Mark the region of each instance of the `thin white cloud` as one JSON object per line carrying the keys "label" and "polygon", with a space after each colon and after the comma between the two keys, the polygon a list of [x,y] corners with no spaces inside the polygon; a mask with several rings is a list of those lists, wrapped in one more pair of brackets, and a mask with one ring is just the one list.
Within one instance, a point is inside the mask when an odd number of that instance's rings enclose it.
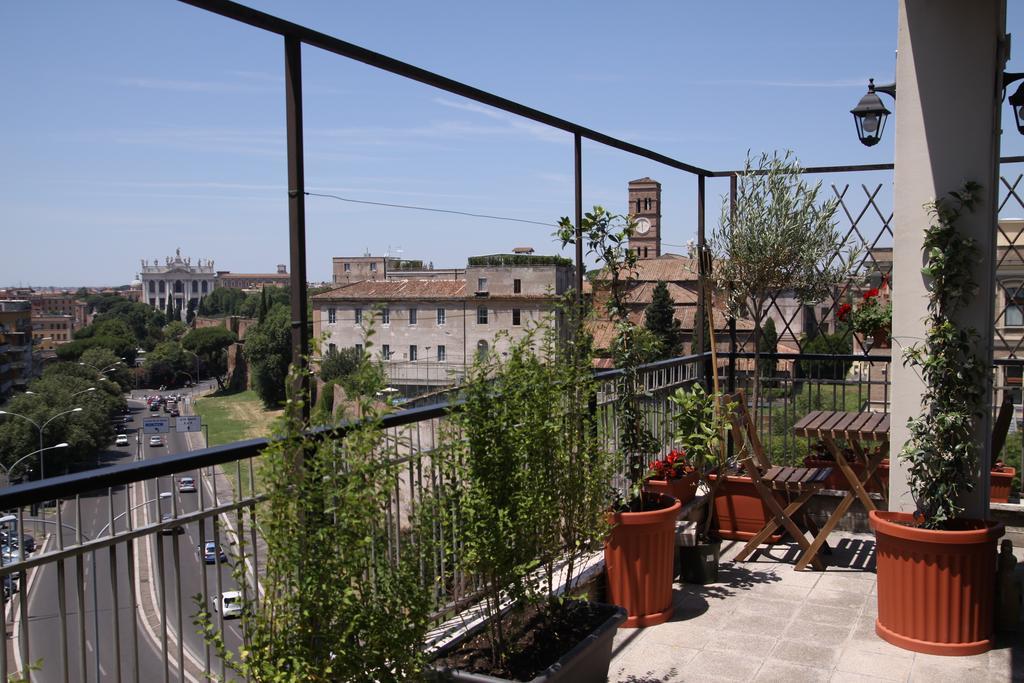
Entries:
{"label": "thin white cloud", "polygon": [[227,93],[269,93],[278,90],[268,85],[261,85],[250,83],[226,82],[220,81],[180,80],[146,77],[124,77],[115,79],[115,83],[124,87],[155,90],[166,90],[180,92]]}
{"label": "thin white cloud", "polygon": [[477,114],[503,123],[505,125],[486,129],[477,127],[477,131],[495,134],[522,133],[539,140],[567,144],[571,138],[564,132],[542,124],[470,101],[453,100],[441,97],[436,97],[432,100],[441,106]]}
{"label": "thin white cloud", "polygon": [[846,88],[867,85],[867,78],[858,78],[856,79],[812,80],[775,80],[745,79],[735,80],[723,79],[692,81],[691,84],[704,86],[713,85],[764,87],[799,88]]}

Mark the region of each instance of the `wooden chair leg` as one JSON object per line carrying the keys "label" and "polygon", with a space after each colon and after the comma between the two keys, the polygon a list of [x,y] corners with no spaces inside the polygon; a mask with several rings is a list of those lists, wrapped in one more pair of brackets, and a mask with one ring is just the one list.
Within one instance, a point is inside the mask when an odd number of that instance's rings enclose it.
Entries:
{"label": "wooden chair leg", "polygon": [[[782,523],[780,520],[773,517],[756,535],[747,542],[735,559],[738,561],[744,561],[748,555],[758,548],[762,544],[779,528]],[[794,501],[783,510],[783,514],[789,516],[802,504],[798,501]]]}
{"label": "wooden chair leg", "polygon": [[[812,536],[812,538],[816,538],[821,533],[819,528],[805,508],[801,508],[800,512],[801,520],[804,526]],[[832,555],[832,550],[827,541],[827,540],[821,545],[821,551],[826,555]]]}
{"label": "wooden chair leg", "polygon": [[856,497],[852,492],[848,492],[846,496],[840,501],[835,510],[821,529],[812,542],[809,547],[797,561],[795,570],[803,570],[808,564],[817,559],[817,554],[823,545],[827,543],[827,538],[829,534],[837,525],[839,521],[852,504]]}
{"label": "wooden chair leg", "polygon": [[[797,526],[790,516],[791,512],[797,510],[813,495],[813,491],[806,491],[784,510],[775,499],[773,493],[757,476],[753,482],[772,514],[773,520],[766,526],[767,534],[763,535],[765,538],[781,524],[791,535],[804,552],[801,558],[807,557],[811,547],[803,532]],[[756,546],[751,545],[754,540],[758,540],[759,534],[745,546],[738,559],[745,558]],[[810,557],[809,562],[813,563],[816,569],[823,570],[824,566],[816,554]],[[761,538],[758,543],[765,540]]]}

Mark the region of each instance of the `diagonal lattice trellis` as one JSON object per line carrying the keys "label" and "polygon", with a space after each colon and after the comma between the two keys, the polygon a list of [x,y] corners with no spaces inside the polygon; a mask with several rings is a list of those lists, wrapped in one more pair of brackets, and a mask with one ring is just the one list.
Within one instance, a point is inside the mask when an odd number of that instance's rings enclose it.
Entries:
{"label": "diagonal lattice trellis", "polygon": [[[837,226],[842,238],[840,246],[827,260],[823,267],[839,264],[848,265],[852,275],[847,281],[836,283],[832,297],[812,308],[814,315],[808,315],[808,307],[802,306],[787,292],[777,292],[768,299],[767,314],[775,320],[777,333],[781,343],[803,353],[808,340],[819,335],[839,332],[844,336],[839,341],[850,345],[851,334],[845,325],[837,325],[836,314],[839,306],[848,300],[858,298],[866,282],[876,283],[884,276],[888,278],[891,270],[891,258],[884,257],[889,252],[885,244],[892,241],[892,209],[881,205],[880,195],[884,185],[880,183],[872,187],[864,184],[859,185],[863,198],[853,190],[853,184],[830,185],[837,204]],[[738,340],[740,351],[753,351],[753,341],[751,337]]]}
{"label": "diagonal lattice trellis", "polygon": [[[1024,222],[1001,220],[997,224],[996,291],[996,313],[994,323],[995,351],[996,357],[1018,358],[1024,345],[1024,232],[1021,228]],[[1024,188],[1020,188],[1024,174],[1000,177],[1000,195],[999,216],[1019,211],[1024,212],[1024,200],[1020,197]]]}

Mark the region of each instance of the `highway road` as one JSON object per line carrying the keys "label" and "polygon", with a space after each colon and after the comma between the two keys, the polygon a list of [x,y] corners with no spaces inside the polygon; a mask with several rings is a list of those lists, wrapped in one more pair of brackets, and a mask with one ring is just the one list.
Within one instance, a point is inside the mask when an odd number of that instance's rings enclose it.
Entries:
{"label": "highway road", "polygon": [[[95,681],[95,651],[99,650],[99,680],[116,680],[119,662],[123,680],[204,680],[202,673],[208,661],[215,675],[221,672],[222,664],[191,623],[197,607],[193,596],[201,595],[212,608],[212,597],[219,592],[238,589],[229,565],[205,565],[196,550],[201,540],[218,540],[231,556],[230,535],[208,518],[202,531],[198,521],[184,525],[184,532],[172,535],[153,535],[137,540],[132,558],[137,593],[132,595],[127,544],[118,544],[114,564],[107,549],[96,553],[96,565],[99,635],[95,634],[91,557],[63,561],[65,624],[61,622],[60,568],[56,562],[40,567],[29,581],[29,661],[41,661],[41,669],[33,675],[33,681]],[[176,480],[181,476],[191,476],[204,487],[203,497],[207,508],[213,499],[210,472],[191,471],[136,485],[132,492],[134,527],[158,521],[162,512],[182,515],[198,510],[200,493],[179,493]],[[121,488],[108,497],[106,490],[93,492],[61,506],[66,538],[72,539],[78,527],[87,538],[95,537],[114,518],[127,510],[127,489]],[[128,447],[113,449],[103,457],[110,462],[130,462],[139,452],[143,458],[155,458],[189,450],[185,435],[173,431],[163,436],[164,446],[149,446],[148,435],[141,434],[141,417],[151,415],[140,400],[131,400],[132,420]],[[226,642],[236,651],[242,638],[236,621],[224,621]],[[182,632],[187,675],[182,676],[175,633]],[[116,571],[118,622],[115,626],[111,567]],[[114,523],[119,532],[127,528],[127,520],[122,516]],[[218,490],[220,501],[230,500],[230,491]],[[56,546],[55,538],[49,538],[47,551]],[[134,618],[138,622],[137,639],[132,625]],[[85,642],[84,673],[81,646]],[[167,658],[162,654],[166,637]],[[136,437],[144,439],[139,448]],[[172,497],[159,497],[169,491]],[[78,618],[84,613],[84,625]]]}

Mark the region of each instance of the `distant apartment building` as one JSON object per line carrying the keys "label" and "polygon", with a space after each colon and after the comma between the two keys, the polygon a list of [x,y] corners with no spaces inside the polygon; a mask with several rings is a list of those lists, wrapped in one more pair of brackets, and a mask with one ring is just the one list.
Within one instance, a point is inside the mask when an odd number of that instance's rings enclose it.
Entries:
{"label": "distant apartment building", "polygon": [[65,315],[45,313],[37,315],[33,311],[32,324],[32,339],[37,351],[50,351],[63,344],[67,343],[73,339],[74,325],[74,318],[70,315]]}
{"label": "distant apartment building", "polygon": [[0,401],[6,400],[15,388],[23,388],[33,375],[32,320],[32,306],[29,300],[0,300]]}
{"label": "distant apartment building", "polygon": [[366,280],[407,279],[438,279],[457,280],[465,277],[466,273],[464,268],[445,268],[435,269],[432,262],[425,267],[422,260],[407,260],[389,257],[364,255],[365,256],[342,256],[332,258],[332,283],[336,285],[349,284]]}
{"label": "distant apartment building", "polygon": [[498,254],[471,258],[460,279],[398,277],[361,279],[313,297],[314,336],[323,339],[323,350],[362,346],[371,320],[374,330],[372,354],[383,363],[390,385],[411,394],[455,383],[478,354],[505,351],[512,339],[520,338],[531,324],[540,324],[551,311],[556,298],[570,289],[574,270],[569,260],[551,256]]}
{"label": "distant apartment building", "polygon": [[233,289],[248,290],[259,290],[266,286],[274,286],[281,287],[288,286],[290,278],[286,265],[279,264],[275,273],[234,273],[230,271],[217,271],[216,276],[216,286]]}

